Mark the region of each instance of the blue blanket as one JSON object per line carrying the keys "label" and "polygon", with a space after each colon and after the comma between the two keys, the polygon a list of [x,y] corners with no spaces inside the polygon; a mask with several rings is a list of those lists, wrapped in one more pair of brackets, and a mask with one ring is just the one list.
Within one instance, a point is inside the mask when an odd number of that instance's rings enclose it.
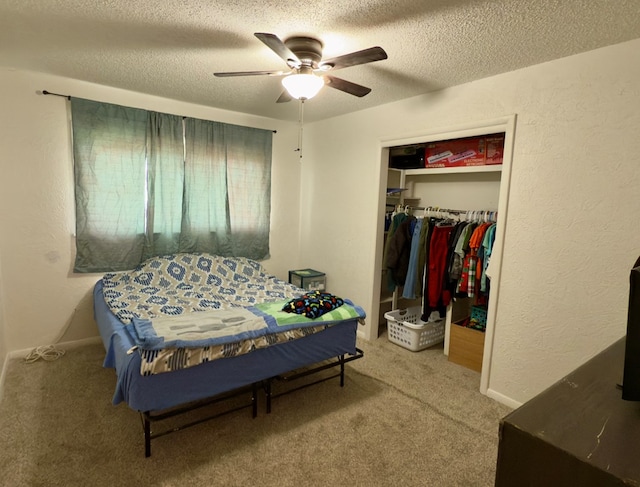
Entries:
{"label": "blue blanket", "polygon": [[133,339],[138,347],[147,350],[158,350],[168,348],[193,348],[227,344],[286,331],[291,329],[322,325],[328,325],[356,319],[360,320],[365,318],[364,309],[345,299],[345,304],[315,319],[311,319],[301,315],[281,311],[286,301],[269,302],[247,307],[237,307],[187,313],[169,317],[158,317],[151,320],[134,317],[127,326]]}

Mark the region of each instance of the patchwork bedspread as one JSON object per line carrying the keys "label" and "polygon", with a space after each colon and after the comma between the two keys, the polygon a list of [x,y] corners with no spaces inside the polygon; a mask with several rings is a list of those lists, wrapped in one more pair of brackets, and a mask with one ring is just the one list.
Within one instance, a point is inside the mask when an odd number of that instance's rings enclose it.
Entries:
{"label": "patchwork bedspread", "polygon": [[347,300],[345,304],[316,319],[281,311],[286,302],[303,294],[304,290],[269,275],[258,262],[243,258],[228,258],[207,254],[176,254],[148,260],[133,270],[106,274],[103,278],[103,294],[110,309],[126,327],[133,339],[142,358],[141,373],[147,375],[182,369],[220,358],[232,357],[261,348],[310,335],[346,319],[364,319],[364,311]]}

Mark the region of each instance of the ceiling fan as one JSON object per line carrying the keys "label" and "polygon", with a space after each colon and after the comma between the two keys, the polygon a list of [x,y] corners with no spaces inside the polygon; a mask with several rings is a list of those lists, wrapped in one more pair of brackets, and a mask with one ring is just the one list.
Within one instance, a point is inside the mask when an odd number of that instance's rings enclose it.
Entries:
{"label": "ceiling fan", "polygon": [[282,84],[286,88],[276,102],[287,102],[293,99],[307,100],[316,95],[325,84],[330,87],[361,98],[371,92],[370,88],[330,75],[330,71],[386,59],[388,54],[380,47],[374,47],[324,60],[322,58],[322,51],[323,45],[320,40],[310,37],[299,36],[291,37],[283,41],[274,34],[264,33],[253,34],[286,62],[290,71],[264,71],[218,72],[213,74],[218,77],[257,76],[283,76]]}

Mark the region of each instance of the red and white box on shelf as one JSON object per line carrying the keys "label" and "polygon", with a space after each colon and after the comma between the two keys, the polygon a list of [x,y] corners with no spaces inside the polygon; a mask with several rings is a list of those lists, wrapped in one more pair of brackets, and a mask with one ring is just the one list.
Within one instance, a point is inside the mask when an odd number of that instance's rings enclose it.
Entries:
{"label": "red and white box on shelf", "polygon": [[489,164],[501,164],[504,144],[504,134],[494,134],[496,135],[471,137],[434,142],[426,144],[425,151],[425,167],[430,168],[461,167],[468,166],[477,166]]}
{"label": "red and white box on shelf", "polygon": [[503,164],[503,158],[505,137],[504,134],[497,134],[493,136],[487,136],[485,139],[485,164],[489,165],[496,164]]}

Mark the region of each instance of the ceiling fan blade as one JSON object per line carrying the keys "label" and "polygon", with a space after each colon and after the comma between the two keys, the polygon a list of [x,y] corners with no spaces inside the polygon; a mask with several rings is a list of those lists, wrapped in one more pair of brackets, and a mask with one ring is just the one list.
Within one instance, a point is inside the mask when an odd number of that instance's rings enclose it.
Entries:
{"label": "ceiling fan blade", "polygon": [[273,34],[265,33],[255,33],[254,35],[271,49],[289,65],[292,62],[297,65],[301,63],[300,59],[285,45],[283,41]]}
{"label": "ceiling fan blade", "polygon": [[387,59],[387,53],[380,47],[373,47],[366,49],[325,60],[323,60],[319,66],[321,70],[324,67],[329,67],[332,69],[339,69],[357,65],[364,64],[376,61]]}
{"label": "ceiling fan blade", "polygon": [[326,80],[326,85],[344,92],[360,97],[364,96],[371,92],[370,88],[347,81],[343,79],[332,76],[326,75],[324,77]]}
{"label": "ceiling fan blade", "polygon": [[214,76],[219,77],[226,77],[249,76],[259,76],[263,75],[270,76],[282,76],[290,73],[287,71],[242,71],[240,72],[220,72],[214,73]]}
{"label": "ceiling fan blade", "polygon": [[284,89],[280,96],[277,100],[276,103],[282,103],[291,101],[293,99],[289,93],[285,90]]}

